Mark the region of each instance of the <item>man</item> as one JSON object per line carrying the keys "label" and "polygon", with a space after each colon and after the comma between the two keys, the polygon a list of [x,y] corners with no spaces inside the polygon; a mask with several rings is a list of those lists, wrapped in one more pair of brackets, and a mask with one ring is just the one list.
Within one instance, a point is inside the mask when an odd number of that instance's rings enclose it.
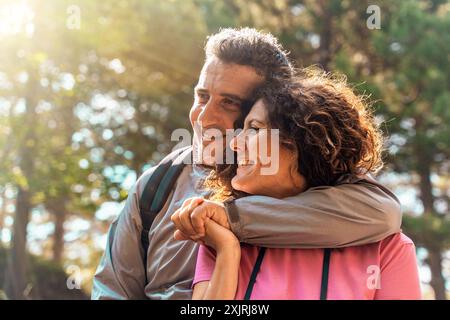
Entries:
{"label": "man", "polygon": [[[207,206],[201,212],[225,227],[231,228],[241,242],[270,247],[319,248],[328,247],[332,248],[376,242],[400,230],[401,214],[398,201],[392,193],[367,176],[362,178],[350,178],[333,187],[317,189],[284,199],[277,199],[261,196],[248,196],[220,206],[205,200],[200,206]],[[198,244],[192,241],[177,241],[174,237],[175,227],[170,218],[186,233],[176,235],[178,239],[187,238],[194,225],[199,226],[205,217],[194,213],[197,205],[184,200],[207,195],[201,183],[210,171],[209,167],[215,163],[187,164],[180,175],[169,199],[154,221],[149,233],[149,247],[147,253],[147,268],[143,263],[144,254],[140,238],[142,224],[139,213],[139,198],[154,169],[150,169],[143,174],[129,193],[125,206],[118,218],[111,250],[106,250],[94,278],[92,299],[191,299],[191,283],[194,275]],[[244,105],[256,87],[275,77],[292,75],[293,69],[281,47],[273,36],[249,28],[239,29],[225,29],[209,38],[205,47],[206,59],[195,90],[195,100],[190,113],[190,120],[194,130],[194,151],[196,145],[207,147],[210,142],[200,133],[207,129],[216,129],[223,133],[234,126],[242,118]]]}

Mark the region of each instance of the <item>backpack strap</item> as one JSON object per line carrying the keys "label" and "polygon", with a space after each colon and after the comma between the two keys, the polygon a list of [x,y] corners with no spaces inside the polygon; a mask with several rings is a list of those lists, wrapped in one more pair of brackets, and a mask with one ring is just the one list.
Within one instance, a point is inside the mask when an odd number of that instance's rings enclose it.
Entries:
{"label": "backpack strap", "polygon": [[326,300],[327,298],[328,284],[329,272],[331,249],[327,248],[325,249],[324,250],[324,254],[322,270],[321,290],[320,293],[320,300]]}
{"label": "backpack strap", "polygon": [[[139,201],[139,211],[142,223],[141,239],[141,243],[144,251],[143,260],[145,271],[147,270],[147,253],[149,245],[149,235],[150,229],[155,218],[166,202],[178,177],[182,171],[185,165],[185,160],[188,156],[192,158],[192,147],[190,146],[175,151],[160,162],[155,170],[152,174],[145,186]],[[147,282],[147,275],[146,277],[146,284]]]}
{"label": "backpack strap", "polygon": [[256,279],[258,273],[262,263],[265,254],[266,248],[264,247],[260,247],[256,261],[253,269],[251,275],[246,292],[244,298],[244,300],[250,300],[250,299]]}
{"label": "backpack strap", "polygon": [[[327,248],[324,251],[324,256],[322,270],[322,274],[320,294],[320,300],[326,300],[327,298],[329,272],[329,270],[331,253],[331,249]],[[261,247],[258,254],[248,285],[244,298],[244,300],[250,300],[254,285],[256,281],[256,278],[261,266],[265,253],[266,249],[265,247]]]}

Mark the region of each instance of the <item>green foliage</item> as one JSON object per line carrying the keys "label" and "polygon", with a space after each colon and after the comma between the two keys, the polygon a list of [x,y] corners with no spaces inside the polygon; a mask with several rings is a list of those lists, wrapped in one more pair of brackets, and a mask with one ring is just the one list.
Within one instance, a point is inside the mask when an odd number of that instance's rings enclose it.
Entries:
{"label": "green foliage", "polygon": [[416,245],[426,247],[427,245],[431,246],[442,247],[445,249],[450,249],[450,219],[432,215],[413,216],[405,215],[403,221],[403,226],[409,236],[414,240]]}
{"label": "green foliage", "polygon": [[[30,268],[31,271],[30,276],[31,280],[30,287],[31,287],[30,294],[33,299],[45,299],[68,300],[76,299],[79,300],[83,300],[88,299],[88,295],[81,290],[71,290],[67,288],[67,280],[68,276],[60,266],[54,263],[32,255],[28,255],[31,261]],[[0,270],[5,271],[8,252],[6,249],[0,247]],[[3,287],[5,273],[0,271],[0,287]],[[0,290],[0,300],[7,299],[6,294]]]}

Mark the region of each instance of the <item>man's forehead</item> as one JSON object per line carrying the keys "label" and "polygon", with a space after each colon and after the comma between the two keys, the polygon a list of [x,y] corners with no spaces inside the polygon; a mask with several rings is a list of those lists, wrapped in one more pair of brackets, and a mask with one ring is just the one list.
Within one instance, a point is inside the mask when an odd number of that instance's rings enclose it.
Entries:
{"label": "man's forehead", "polygon": [[206,61],[203,67],[199,78],[198,87],[209,90],[222,89],[232,90],[236,93],[247,94],[263,81],[263,77],[255,72],[257,71],[250,66],[236,65],[238,64],[225,63],[216,58],[211,58]]}

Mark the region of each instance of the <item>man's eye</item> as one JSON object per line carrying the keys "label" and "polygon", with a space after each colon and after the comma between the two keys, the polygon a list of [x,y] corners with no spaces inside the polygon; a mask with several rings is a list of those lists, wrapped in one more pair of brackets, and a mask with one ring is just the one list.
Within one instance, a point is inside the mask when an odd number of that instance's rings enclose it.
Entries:
{"label": "man's eye", "polygon": [[209,95],[205,94],[197,94],[197,98],[200,103],[206,103],[209,99]]}
{"label": "man's eye", "polygon": [[224,106],[227,107],[235,107],[239,108],[240,107],[240,103],[232,100],[230,99],[224,99],[223,102]]}

